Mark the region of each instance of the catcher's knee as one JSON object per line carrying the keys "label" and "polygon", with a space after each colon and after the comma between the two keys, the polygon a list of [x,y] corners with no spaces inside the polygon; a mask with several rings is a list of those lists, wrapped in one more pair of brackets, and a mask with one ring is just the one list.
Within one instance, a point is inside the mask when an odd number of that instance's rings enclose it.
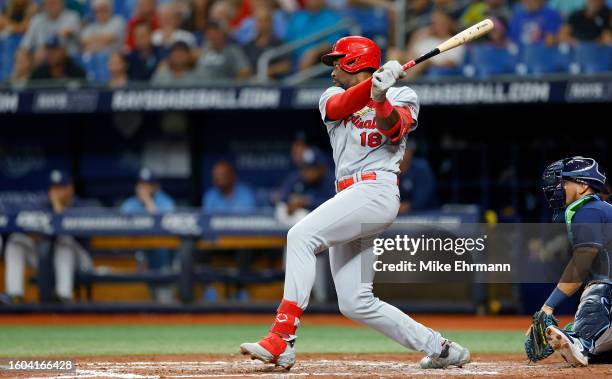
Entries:
{"label": "catcher's knee", "polygon": [[588,340],[592,340],[597,338],[609,328],[611,320],[610,315],[610,308],[612,300],[612,286],[604,283],[597,283],[588,286],[581,298],[580,304],[576,313],[573,328],[573,332],[580,337]]}

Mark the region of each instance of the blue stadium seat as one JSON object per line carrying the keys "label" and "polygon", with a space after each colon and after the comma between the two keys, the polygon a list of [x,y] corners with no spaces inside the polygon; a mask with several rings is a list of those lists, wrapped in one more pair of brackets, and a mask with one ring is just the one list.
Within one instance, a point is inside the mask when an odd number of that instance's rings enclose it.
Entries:
{"label": "blue stadium seat", "polygon": [[130,19],[132,15],[134,7],[136,2],[132,0],[116,0],[114,3],[114,12],[115,14],[123,16],[126,21]]}
{"label": "blue stadium seat", "polygon": [[539,44],[533,44],[535,45],[523,46],[521,53],[521,60],[526,72],[525,73],[538,75],[545,74],[567,72],[570,54],[569,51],[563,51],[558,46],[551,47]]}
{"label": "blue stadium seat", "polygon": [[462,70],[461,66],[455,67],[437,67],[433,66],[428,68],[424,75],[426,77],[431,79],[460,76],[462,75]]}
{"label": "blue stadium seat", "polygon": [[579,72],[585,74],[592,74],[612,71],[612,47],[598,44],[596,43],[580,43],[576,46],[575,53],[575,62],[577,65]]}
{"label": "blue stadium seat", "polygon": [[474,76],[481,78],[486,78],[493,75],[508,74],[514,73],[516,68],[516,57],[506,48],[494,46],[486,44],[474,44],[469,51],[469,57],[470,65],[473,69]]}
{"label": "blue stadium seat", "polygon": [[351,18],[359,24],[362,30],[362,35],[373,39],[377,37],[387,37],[389,21],[387,11],[382,8],[349,8],[340,12],[341,17],[346,17]]}

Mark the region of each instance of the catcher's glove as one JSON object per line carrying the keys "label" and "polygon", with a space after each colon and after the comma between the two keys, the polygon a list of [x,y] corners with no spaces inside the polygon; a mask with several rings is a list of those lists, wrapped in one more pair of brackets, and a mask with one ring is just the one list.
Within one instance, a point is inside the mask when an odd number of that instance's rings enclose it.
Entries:
{"label": "catcher's glove", "polygon": [[547,327],[552,325],[557,326],[558,322],[553,315],[549,315],[540,310],[535,313],[534,312],[532,325],[529,331],[525,344],[525,351],[530,361],[535,362],[546,358],[551,355],[554,351],[547,341],[545,333]]}

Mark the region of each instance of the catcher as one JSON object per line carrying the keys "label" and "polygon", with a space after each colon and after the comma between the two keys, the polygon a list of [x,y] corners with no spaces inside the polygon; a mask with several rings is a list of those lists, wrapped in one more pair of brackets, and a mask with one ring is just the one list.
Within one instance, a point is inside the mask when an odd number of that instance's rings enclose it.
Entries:
{"label": "catcher", "polygon": [[[587,366],[589,362],[602,357],[602,353],[612,351],[611,307],[612,303],[612,266],[610,262],[612,250],[612,205],[602,200],[597,194],[608,192],[605,186],[606,177],[599,169],[598,163],[594,159],[577,156],[554,162],[545,169],[543,176],[543,191],[546,199],[554,212],[553,221],[564,219],[572,249],[572,256],[558,284],[540,310],[533,315],[533,323],[528,331],[525,349],[530,360],[534,362],[544,359],[556,351],[572,366]],[[553,314],[554,309],[580,289],[585,280],[587,283],[582,294],[574,322],[563,329],[558,326]]]}

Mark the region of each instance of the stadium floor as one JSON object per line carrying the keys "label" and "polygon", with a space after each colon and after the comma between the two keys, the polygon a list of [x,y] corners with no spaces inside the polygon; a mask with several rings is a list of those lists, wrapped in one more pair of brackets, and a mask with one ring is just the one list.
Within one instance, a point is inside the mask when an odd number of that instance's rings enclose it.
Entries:
{"label": "stadium floor", "polygon": [[54,377],[63,378],[90,377],[131,378],[282,377],[315,375],[319,377],[395,377],[418,376],[473,377],[477,376],[526,377],[602,377],[612,375],[612,365],[595,365],[579,369],[570,368],[560,357],[554,356],[539,364],[528,364],[522,349],[524,331],[531,321],[529,317],[430,316],[418,315],[416,319],[444,332],[446,336],[461,342],[472,350],[474,362],[464,367],[441,371],[422,371],[416,366],[421,355],[404,352],[403,348],[379,334],[338,316],[313,315],[305,318],[298,342],[298,362],[291,371],[269,368],[256,361],[248,360],[236,352],[241,342],[255,340],[269,328],[269,316],[258,315],[4,315],[0,317],[0,357],[70,358],[76,360],[77,370],[70,372],[18,372],[0,371],[0,377]]}

